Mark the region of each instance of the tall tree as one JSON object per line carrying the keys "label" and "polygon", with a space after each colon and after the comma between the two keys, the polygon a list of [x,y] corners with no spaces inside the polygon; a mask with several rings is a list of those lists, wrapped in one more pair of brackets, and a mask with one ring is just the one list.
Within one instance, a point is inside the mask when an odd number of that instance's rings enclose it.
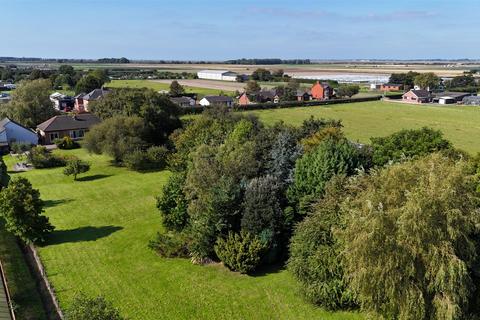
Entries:
{"label": "tall tree", "polygon": [[416,85],[423,89],[428,90],[432,90],[439,86],[441,81],[441,80],[436,74],[431,72],[426,72],[428,73],[423,73],[416,76],[414,81]]}
{"label": "tall tree", "polygon": [[175,97],[181,96],[181,95],[185,93],[185,90],[183,86],[179,84],[179,82],[175,80],[173,80],[170,85],[170,90],[169,92],[170,96]]}
{"label": "tall tree", "polygon": [[476,181],[470,174],[470,167],[463,161],[455,162],[437,153],[418,160],[390,166],[368,177],[357,180],[353,186],[360,193],[354,197],[348,197],[342,207],[346,214],[346,226],[340,233],[340,240],[345,246],[342,252],[346,272],[351,288],[356,292],[362,306],[391,319],[446,319],[451,320],[468,318],[468,309],[477,305],[469,302],[479,296],[475,290],[478,285],[477,274],[479,252],[478,242],[480,215],[478,208],[479,199],[475,189]]}
{"label": "tall tree", "polygon": [[27,243],[40,243],[44,242],[47,235],[52,232],[54,228],[50,223],[48,218],[42,214],[43,210],[43,202],[40,198],[40,194],[38,190],[32,188],[31,184],[25,177],[15,177],[10,182],[7,188],[3,189],[0,193],[0,214],[6,222],[6,229],[14,234]]}
{"label": "tall tree", "polygon": [[247,82],[245,89],[246,94],[251,98],[253,99],[254,98],[258,95],[261,90],[261,88],[259,84],[255,80],[251,80]]}
{"label": "tall tree", "polygon": [[49,98],[49,94],[52,88],[50,80],[46,79],[37,79],[39,80],[25,81],[21,82],[18,88],[12,92],[12,99],[10,103],[2,105],[0,108],[2,116],[6,116],[28,127],[35,127],[39,124],[47,120],[56,114],[55,110],[52,103]]}

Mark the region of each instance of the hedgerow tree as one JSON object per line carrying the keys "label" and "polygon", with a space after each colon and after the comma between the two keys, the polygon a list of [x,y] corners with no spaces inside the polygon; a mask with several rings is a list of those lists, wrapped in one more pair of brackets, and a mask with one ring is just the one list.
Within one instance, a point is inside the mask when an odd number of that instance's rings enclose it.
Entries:
{"label": "hedgerow tree", "polygon": [[399,319],[464,319],[467,315],[470,300],[477,295],[475,291],[478,281],[473,281],[479,258],[478,243],[480,215],[478,194],[475,190],[476,182],[470,174],[471,170],[463,160],[455,162],[439,154],[434,154],[418,160],[390,166],[365,178],[356,197],[347,198],[344,204],[346,215],[346,226],[339,234],[344,247],[343,254],[345,271],[351,287],[357,294],[363,307],[375,311],[386,318]]}
{"label": "hedgerow tree", "polygon": [[183,93],[184,95],[185,90],[182,85],[180,85],[178,81],[174,80],[173,80],[170,85],[170,87],[169,94],[174,97],[177,97],[182,95]]}
{"label": "hedgerow tree", "polygon": [[351,308],[355,306],[355,295],[348,287],[348,283],[345,277],[341,254],[343,247],[334,231],[341,226],[343,219],[343,214],[341,210],[341,204],[348,192],[346,187],[348,180],[343,176],[336,176],[327,184],[324,196],[314,206],[313,213],[307,217],[296,226],[290,245],[290,257],[288,261],[288,269],[299,282],[303,293],[307,300],[328,309],[340,309]]}
{"label": "hedgerow tree", "polygon": [[375,165],[381,166],[386,164],[391,161],[395,162],[400,160],[403,158],[411,158],[425,155],[439,151],[453,149],[451,144],[448,140],[444,139],[441,131],[425,127],[420,129],[408,129],[402,130],[385,137],[371,138],[373,151],[372,158]]}
{"label": "hedgerow tree", "polygon": [[0,214],[5,221],[6,229],[11,232],[22,240],[27,243],[41,243],[45,241],[45,237],[55,229],[50,223],[48,218],[42,214],[43,210],[43,202],[40,198],[40,194],[38,190],[32,188],[31,184],[25,177],[15,177],[10,181],[9,185],[0,192]]}
{"label": "hedgerow tree", "polygon": [[77,294],[74,298],[73,302],[66,312],[65,317],[68,320],[122,320],[127,319],[121,316],[117,308],[116,308],[102,296],[100,296],[93,298],[88,297],[83,294]]}
{"label": "hedgerow tree", "polygon": [[108,119],[90,129],[85,136],[84,145],[88,151],[98,154],[106,153],[114,158],[114,160],[117,164],[121,163],[125,155],[132,152],[137,149],[141,149],[146,146],[146,142],[142,138],[145,128],[143,120],[138,117],[117,116]]}
{"label": "hedgerow tree", "polygon": [[90,167],[90,164],[77,158],[72,158],[74,159],[71,159],[66,162],[66,166],[63,171],[63,173],[67,176],[73,175],[75,182],[77,179],[77,175],[89,171]]}

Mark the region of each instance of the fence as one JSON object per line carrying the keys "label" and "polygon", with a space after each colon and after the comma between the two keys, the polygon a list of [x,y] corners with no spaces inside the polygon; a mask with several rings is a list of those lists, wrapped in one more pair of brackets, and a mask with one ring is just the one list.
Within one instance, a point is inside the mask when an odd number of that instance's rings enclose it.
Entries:
{"label": "fence", "polygon": [[24,247],[26,259],[32,269],[35,276],[39,285],[39,289],[42,297],[43,302],[50,319],[63,320],[64,316],[62,311],[56,298],[55,292],[48,279],[42,263],[40,259],[37,251],[33,245],[25,246]]}
{"label": "fence", "polygon": [[4,291],[6,299],[6,301],[10,316],[12,320],[16,320],[14,309],[13,302],[11,298],[6,277],[4,272],[4,268],[2,263],[0,260],[0,273]]}

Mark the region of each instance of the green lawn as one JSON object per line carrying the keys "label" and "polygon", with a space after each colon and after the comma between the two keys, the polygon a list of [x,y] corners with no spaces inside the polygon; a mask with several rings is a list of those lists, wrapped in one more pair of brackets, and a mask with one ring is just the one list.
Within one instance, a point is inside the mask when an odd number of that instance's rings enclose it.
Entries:
{"label": "green lawn", "polygon": [[[166,90],[168,91],[170,86],[169,84],[157,82],[149,80],[113,80],[105,85],[105,87],[118,88],[147,88],[152,89],[156,91]],[[218,95],[221,93],[230,94],[234,93],[231,91],[221,90],[205,88],[184,86],[186,93],[197,93],[201,97],[208,95]]]}
{"label": "green lawn", "polygon": [[67,308],[75,292],[80,290],[90,295],[103,294],[130,319],[326,319],[363,319],[358,313],[328,313],[303,301],[297,291],[297,284],[285,270],[273,270],[253,277],[230,272],[218,265],[197,266],[184,259],[163,259],[147,248],[147,244],[161,228],[161,219],[155,207],[155,199],[169,175],[167,171],[145,174],[130,172],[123,168],[112,167],[107,157],[87,154],[83,149],[66,151],[92,163],[91,171],[78,177],[82,181],[73,182],[72,178],[63,176],[61,168],[35,170],[21,174],[27,177],[40,192],[47,205],[46,212],[56,229],[48,244],[39,250],[49,277],[55,288],[62,307]]}
{"label": "green lawn", "polygon": [[269,125],[280,120],[295,125],[300,125],[306,119],[312,115],[321,118],[342,119],[344,130],[349,138],[361,142],[368,143],[371,137],[384,136],[405,128],[418,128],[426,126],[441,130],[448,139],[457,147],[472,153],[480,152],[480,107],[470,106],[438,106],[412,105],[377,101],[373,102],[354,103],[323,106],[291,108],[251,111]]}

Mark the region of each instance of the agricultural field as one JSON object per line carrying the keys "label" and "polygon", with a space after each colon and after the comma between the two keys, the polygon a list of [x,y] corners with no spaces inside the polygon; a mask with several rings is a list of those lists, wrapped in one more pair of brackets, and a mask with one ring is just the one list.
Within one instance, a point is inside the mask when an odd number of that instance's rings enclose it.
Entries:
{"label": "agricultural field", "polygon": [[[337,320],[365,318],[359,313],[329,313],[304,302],[292,277],[281,267],[264,270],[253,276],[242,275],[228,271],[219,264],[204,266],[192,265],[187,259],[162,259],[147,247],[148,243],[161,228],[161,218],[155,207],[155,199],[169,175],[167,171],[141,174],[112,166],[109,157],[88,154],[84,149],[62,152],[75,155],[92,164],[91,171],[80,176],[77,182],[62,174],[62,169],[38,169],[23,173],[41,193],[46,203],[46,212],[56,229],[46,245],[38,249],[49,277],[55,288],[62,307],[67,309],[76,291],[82,291],[89,295],[103,295],[115,304],[128,319],[311,319]],[[10,167],[14,161],[8,156],[5,161]]]}
{"label": "agricultural field", "polygon": [[268,124],[272,124],[279,120],[294,125],[300,125],[303,121],[311,116],[322,118],[342,119],[346,135],[353,140],[368,143],[371,137],[384,136],[399,130],[409,128],[418,128],[426,126],[441,130],[447,138],[457,147],[471,153],[480,152],[480,107],[470,106],[411,105],[378,101],[368,102],[309,107],[260,110],[251,112]]}
{"label": "agricultural field", "polygon": [[[168,91],[170,86],[171,80],[167,80],[166,82],[163,82],[151,80],[114,80],[104,85],[105,87],[116,88],[148,88],[157,91],[165,90]],[[225,94],[233,94],[233,90],[226,90],[216,89],[201,87],[188,86],[184,86],[186,93],[196,93],[200,96],[213,95],[218,95],[223,92]]]}

